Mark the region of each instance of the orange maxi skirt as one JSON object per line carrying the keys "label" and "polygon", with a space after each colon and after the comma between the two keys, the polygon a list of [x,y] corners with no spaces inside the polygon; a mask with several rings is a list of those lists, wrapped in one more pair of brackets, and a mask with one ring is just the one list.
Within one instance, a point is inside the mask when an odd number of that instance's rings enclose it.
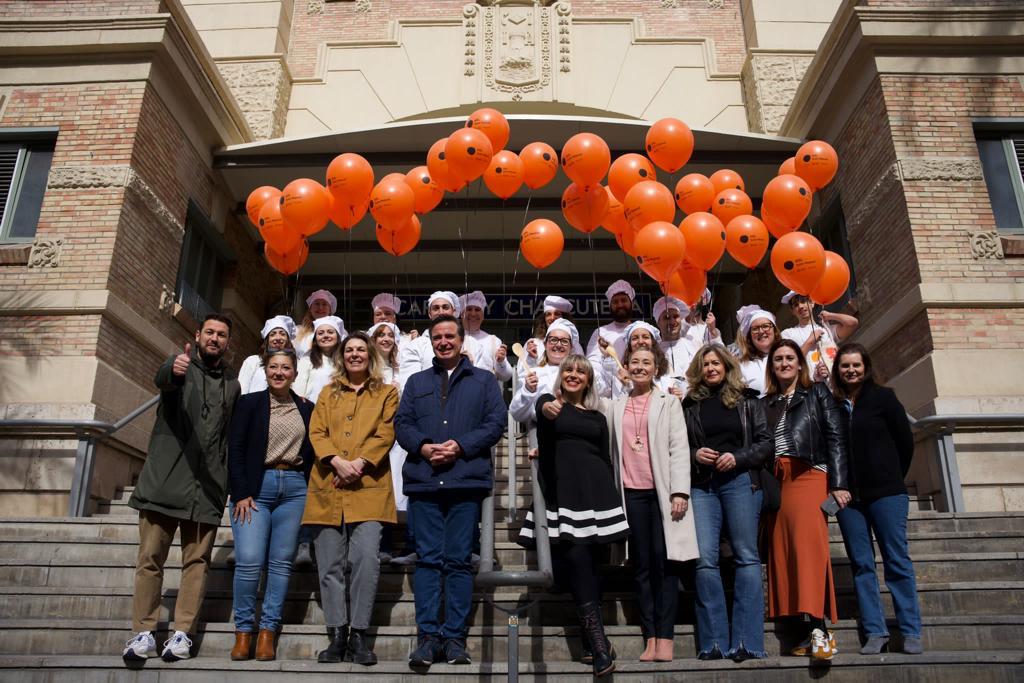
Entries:
{"label": "orange maxi skirt", "polygon": [[789,457],[779,457],[776,463],[775,473],[781,484],[781,505],[779,510],[768,519],[770,540],[767,568],[768,598],[768,614],[770,618],[807,614],[818,619],[828,616],[834,624],[838,619],[830,554],[827,518],[819,507],[828,494],[827,474],[813,467],[805,461]]}

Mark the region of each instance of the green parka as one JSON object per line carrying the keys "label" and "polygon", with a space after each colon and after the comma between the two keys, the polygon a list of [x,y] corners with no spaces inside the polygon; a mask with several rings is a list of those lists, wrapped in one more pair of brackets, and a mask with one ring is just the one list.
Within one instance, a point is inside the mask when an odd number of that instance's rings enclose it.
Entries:
{"label": "green parka", "polygon": [[235,401],[240,394],[240,386],[235,373],[223,363],[217,368],[207,368],[198,351],[193,351],[191,362],[184,377],[177,377],[171,372],[175,356],[167,359],[156,372],[155,383],[161,394],[146,461],[129,503],[134,509],[155,511],[174,518],[216,525],[221,521],[227,499],[227,467],[226,463],[228,426]]}

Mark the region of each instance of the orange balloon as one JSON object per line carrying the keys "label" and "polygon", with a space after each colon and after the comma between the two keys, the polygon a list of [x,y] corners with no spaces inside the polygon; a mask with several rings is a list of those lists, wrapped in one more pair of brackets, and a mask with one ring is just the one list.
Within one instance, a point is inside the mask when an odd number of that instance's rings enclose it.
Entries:
{"label": "orange balloon", "polygon": [[414,212],[421,214],[426,214],[433,210],[440,202],[444,195],[444,190],[432,179],[426,166],[419,166],[407,172],[403,179],[413,192],[414,198]]}
{"label": "orange balloon", "polygon": [[367,212],[369,204],[369,196],[359,204],[352,204],[344,203],[344,200],[339,200],[332,195],[332,203],[328,214],[330,219],[337,226],[344,231],[351,229],[364,217]]}
{"label": "orange balloon", "polygon": [[561,204],[563,214],[571,226],[584,233],[588,234],[596,230],[606,216],[608,208],[608,191],[604,186],[596,185],[584,189],[575,183],[571,183],[563,193]]}
{"label": "orange balloon", "polygon": [[763,203],[760,212],[762,221],[768,230],[774,237],[779,238],[795,229],[787,226],[773,218]]}
{"label": "orange balloon", "polygon": [[477,179],[481,176],[490,164],[493,154],[493,146],[489,138],[481,131],[474,128],[462,128],[453,133],[447,140],[444,150],[449,166],[460,177],[470,181]]}
{"label": "orange balloon", "polygon": [[614,196],[609,188],[605,187],[605,191],[608,198],[608,205],[605,216],[601,225],[609,232],[617,236],[628,227],[625,217],[623,204]]}
{"label": "orange balloon", "polygon": [[519,156],[524,165],[524,182],[530,189],[537,189],[549,183],[557,174],[559,166],[559,157],[554,148],[544,142],[534,142],[525,146],[521,151]]}
{"label": "orange balloon", "polygon": [[521,250],[524,257],[537,269],[544,269],[556,261],[562,253],[564,246],[564,237],[558,225],[548,219],[535,219],[525,226],[521,234]]}
{"label": "orange balloon", "polygon": [[429,149],[427,157],[427,166],[432,179],[447,192],[456,192],[466,185],[466,180],[458,175],[450,166],[446,158],[445,148],[448,138],[442,138],[434,143]]}
{"label": "orange balloon", "polygon": [[679,228],[686,241],[687,249],[686,258],[689,262],[705,271],[715,266],[724,254],[726,246],[726,236],[725,229],[720,220],[712,214],[701,212],[688,215],[681,223]]}
{"label": "orange balloon", "polygon": [[421,220],[413,214],[405,224],[395,229],[388,228],[380,224],[376,224],[375,233],[378,242],[385,251],[397,257],[407,254],[418,244],[421,234]]}
{"label": "orange balloon", "polygon": [[655,221],[648,224],[637,232],[634,243],[636,254],[635,258],[642,270],[658,282],[666,280],[680,265],[686,253],[686,242],[683,235],[675,225],[669,222]]}
{"label": "orange balloon", "polygon": [[792,175],[783,175],[773,178],[766,186],[763,193],[763,205],[770,213],[774,221],[787,228],[796,229],[803,223],[810,211],[813,199],[810,187],[800,177]]}
{"label": "orange balloon", "polygon": [[402,175],[401,180],[394,178],[383,179],[372,189],[369,209],[375,220],[386,227],[394,229],[405,224],[413,214],[415,206],[415,196]]}
{"label": "orange balloon", "polygon": [[305,240],[301,240],[295,247],[288,251],[284,252],[280,252],[273,248],[269,243],[265,244],[264,251],[265,257],[271,267],[286,276],[293,274],[299,270],[304,265],[308,258],[309,252],[308,244]]}
{"label": "orange balloon", "polygon": [[839,300],[847,290],[850,280],[850,268],[843,258],[837,253],[826,250],[824,272],[810,293],[810,297],[813,302],[824,306]]}
{"label": "orange balloon", "polygon": [[341,200],[343,204],[356,205],[367,202],[374,183],[374,172],[368,161],[360,155],[352,153],[344,153],[334,158],[328,166],[326,174],[326,187],[336,201]]}
{"label": "orange balloon", "polygon": [[641,154],[629,153],[619,157],[611,164],[608,174],[608,187],[616,198],[623,202],[627,193],[636,183],[646,180],[657,180],[656,173],[650,161]]}
{"label": "orange balloon", "polygon": [[477,110],[468,118],[465,124],[467,128],[473,128],[484,133],[491,142],[493,151],[496,153],[504,149],[510,136],[510,129],[508,121],[502,113],[495,109],[486,107]]}
{"label": "orange balloon", "polygon": [[258,227],[259,215],[260,210],[265,203],[270,200],[279,200],[282,194],[280,190],[271,186],[262,186],[253,190],[249,195],[246,202],[246,210],[250,221],[254,226]]}
{"label": "orange balloon", "polygon": [[285,254],[296,248],[301,240],[301,235],[283,221],[281,214],[281,205],[283,197],[277,201],[269,201],[261,207],[257,223],[258,228],[262,238],[277,254]]}
{"label": "orange balloon", "polygon": [[645,141],[647,154],[659,168],[669,173],[673,173],[684,166],[691,157],[694,147],[694,137],[690,128],[683,122],[674,118],[663,118],[652,124],[647,133]]}
{"label": "orange balloon", "polygon": [[795,174],[802,178],[812,189],[817,190],[828,184],[834,177],[838,170],[838,157],[834,148],[824,141],[815,140],[804,144],[799,149],[795,157]]}
{"label": "orange balloon", "polygon": [[824,272],[825,266],[825,251],[820,242],[813,236],[807,233],[798,231],[786,234],[779,238],[771,252],[771,263],[773,271],[781,284],[798,294],[806,296],[812,291]]}
{"label": "orange balloon", "polygon": [[673,222],[675,212],[675,207],[672,194],[664,185],[655,181],[642,181],[633,186],[627,194],[623,202],[626,220],[636,230],[640,230],[650,222],[659,221]]}
{"label": "orange balloon", "polygon": [[616,241],[620,248],[627,254],[634,258],[637,254],[635,244],[635,240],[637,233],[632,227],[626,224],[623,230],[619,233],[615,235]]}
{"label": "orange balloon", "polygon": [[737,173],[729,169],[720,169],[711,175],[709,179],[714,187],[716,195],[726,189],[737,189],[745,192],[745,186],[742,177]]}
{"label": "orange balloon", "polygon": [[321,184],[313,180],[304,178],[295,180],[286,185],[282,193],[281,213],[282,219],[303,237],[311,236],[324,228],[329,220],[328,213],[331,204],[331,200],[327,191]]}
{"label": "orange balloon", "polygon": [[661,284],[661,288],[664,293],[679,299],[691,307],[695,306],[702,296],[707,286],[706,272],[692,264],[685,258],[678,268]]}
{"label": "orange balloon", "polygon": [[493,194],[503,199],[507,199],[515,193],[522,186],[524,175],[524,165],[518,155],[508,150],[502,150],[493,156],[489,166],[483,175],[484,182]]}
{"label": "orange balloon", "polygon": [[561,160],[563,170],[572,181],[584,187],[598,184],[608,171],[610,164],[610,150],[606,142],[600,137],[591,133],[579,133],[568,140],[562,149]]}
{"label": "orange balloon", "polygon": [[724,224],[728,224],[732,219],[738,216],[751,214],[753,209],[751,200],[747,194],[741,190],[731,189],[726,189],[719,193],[716,197],[713,203],[711,212]]}
{"label": "orange balloon", "polygon": [[684,176],[677,182],[674,195],[676,203],[683,212],[688,214],[709,211],[716,195],[715,187],[706,176],[698,173],[692,173]]}
{"label": "orange balloon", "polygon": [[796,175],[795,166],[795,157],[790,157],[783,162],[779,167],[777,175]]}
{"label": "orange balloon", "polygon": [[755,268],[764,256],[769,246],[769,236],[767,228],[762,221],[755,217],[748,215],[734,217],[726,226],[726,249],[735,260],[748,268]]}

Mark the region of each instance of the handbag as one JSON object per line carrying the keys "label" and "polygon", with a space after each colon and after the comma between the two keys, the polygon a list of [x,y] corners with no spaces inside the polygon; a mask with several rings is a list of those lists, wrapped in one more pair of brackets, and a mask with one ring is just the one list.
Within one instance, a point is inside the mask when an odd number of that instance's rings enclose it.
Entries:
{"label": "handbag", "polygon": [[760,467],[758,471],[760,478],[760,487],[763,493],[761,509],[762,514],[769,512],[775,512],[781,507],[781,484],[772,471],[769,470],[765,467]]}

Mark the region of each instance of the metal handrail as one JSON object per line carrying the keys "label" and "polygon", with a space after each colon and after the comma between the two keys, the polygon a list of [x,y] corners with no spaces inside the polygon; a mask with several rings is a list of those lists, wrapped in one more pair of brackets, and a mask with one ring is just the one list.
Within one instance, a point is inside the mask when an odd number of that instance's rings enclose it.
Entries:
{"label": "metal handrail", "polygon": [[[512,586],[540,589],[545,589],[553,585],[553,571],[545,501],[539,482],[537,464],[534,460],[531,464],[532,503],[538,568],[534,570],[503,570],[494,568],[495,521],[493,492],[483,502],[481,514],[481,561],[475,580],[476,587],[482,589],[493,589]],[[494,607],[508,614],[507,678],[512,682],[518,681],[518,637],[519,621],[535,600],[513,607],[506,607],[498,604],[489,596],[489,600]],[[507,436],[510,511],[515,509],[517,443],[521,432],[519,424],[509,413]],[[514,372],[512,380],[513,396],[518,386],[518,373]],[[529,433],[528,448],[535,444],[535,434]],[[514,514],[508,522],[515,522]]]}
{"label": "metal handrail", "polygon": [[912,429],[922,435],[935,435],[942,487],[945,493],[948,511],[954,513],[965,512],[966,508],[959,471],[953,434],[958,431],[970,431],[988,427],[1001,428],[1024,427],[1024,414],[1016,413],[998,413],[994,414],[963,414],[935,415],[916,418],[906,414]]}
{"label": "metal handrail", "polygon": [[53,419],[0,419],[0,438],[17,438],[42,435],[51,436],[58,434],[74,435],[79,440],[76,452],[75,467],[69,499],[69,517],[87,517],[89,513],[90,487],[95,464],[95,453],[96,445],[103,441],[146,412],[159,402],[161,394],[156,394],[141,405],[115,422],[111,423],[95,420]]}

